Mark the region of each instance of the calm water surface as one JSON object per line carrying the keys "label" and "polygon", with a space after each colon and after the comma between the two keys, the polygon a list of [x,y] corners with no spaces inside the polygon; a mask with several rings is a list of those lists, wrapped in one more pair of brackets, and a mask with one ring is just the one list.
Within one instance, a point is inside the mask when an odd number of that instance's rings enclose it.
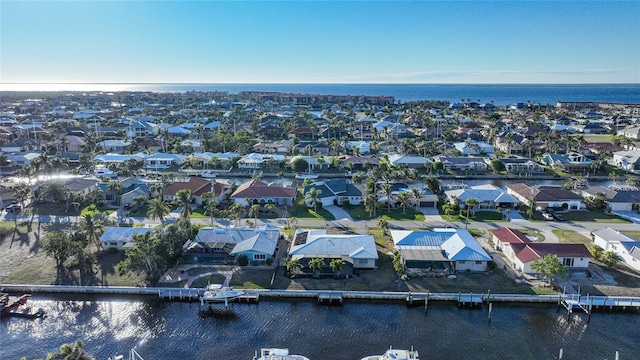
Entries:
{"label": "calm water surface", "polygon": [[1,320],[0,325],[0,359],[12,359],[41,357],[47,352],[55,351],[61,344],[83,339],[87,350],[99,359],[126,353],[133,347],[146,359],[251,359],[255,350],[264,347],[287,347],[293,352],[305,355],[312,359],[359,359],[364,356],[381,353],[390,345],[399,348],[415,347],[423,359],[555,359],[562,347],[566,359],[613,359],[616,351],[620,351],[621,359],[640,359],[640,314],[595,314],[587,325],[585,315],[574,315],[568,321],[566,314],[548,306],[521,307],[494,304],[492,322],[488,324],[486,310],[466,310],[448,305],[430,305],[427,313],[421,308],[411,308],[398,304],[347,303],[341,307],[319,306],[313,302],[281,302],[261,301],[258,305],[234,304],[232,318],[201,318],[197,316],[198,305],[193,303],[164,303],[156,300],[103,298],[85,301],[56,298],[34,297],[34,306],[44,308],[50,316],[46,319],[33,321],[19,319]]}

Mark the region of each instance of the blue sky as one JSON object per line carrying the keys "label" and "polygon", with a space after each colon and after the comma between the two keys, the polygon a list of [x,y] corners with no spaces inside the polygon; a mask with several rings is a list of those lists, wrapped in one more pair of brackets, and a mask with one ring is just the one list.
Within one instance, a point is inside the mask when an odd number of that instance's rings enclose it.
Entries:
{"label": "blue sky", "polygon": [[547,2],[487,1],[290,1],[14,1],[0,0],[0,83],[82,83],[86,82],[127,83],[147,82],[156,83],[182,82],[217,83],[640,83],[640,2],[580,1]]}

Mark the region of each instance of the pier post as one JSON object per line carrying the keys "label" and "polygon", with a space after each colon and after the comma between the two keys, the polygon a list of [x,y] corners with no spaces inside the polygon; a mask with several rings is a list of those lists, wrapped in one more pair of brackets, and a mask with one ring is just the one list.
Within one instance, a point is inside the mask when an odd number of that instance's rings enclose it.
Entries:
{"label": "pier post", "polygon": [[429,294],[429,290],[427,290],[427,292],[425,300],[425,312],[426,312],[428,308]]}
{"label": "pier post", "polygon": [[491,294],[490,290],[488,290],[487,295],[487,302],[490,303],[490,294]]}
{"label": "pier post", "polygon": [[488,323],[491,323],[492,307],[492,303],[489,303],[488,306]]}
{"label": "pier post", "polygon": [[563,357],[563,349],[561,348],[560,350],[558,359],[561,360]]}

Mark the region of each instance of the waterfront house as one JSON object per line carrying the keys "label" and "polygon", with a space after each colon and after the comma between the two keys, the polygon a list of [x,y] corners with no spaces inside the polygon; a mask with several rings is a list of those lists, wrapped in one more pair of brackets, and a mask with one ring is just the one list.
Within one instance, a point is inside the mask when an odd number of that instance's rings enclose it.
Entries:
{"label": "waterfront house", "polygon": [[443,169],[449,171],[470,171],[483,172],[487,170],[488,166],[484,159],[479,157],[458,157],[452,156],[438,155],[433,158],[435,162],[441,162],[443,165]]}
{"label": "waterfront house", "polygon": [[243,169],[258,169],[269,166],[272,164],[275,166],[280,164],[281,162],[285,160],[285,155],[269,154],[250,153],[238,160],[237,164],[238,168]]}
{"label": "waterfront house", "polygon": [[478,200],[478,204],[475,210],[482,209],[490,209],[494,210],[498,207],[505,208],[516,208],[521,202],[498,187],[490,184],[473,186],[467,188],[444,191],[448,202],[452,204],[458,204],[461,208],[465,208],[465,204],[468,199],[474,198]]}
{"label": "waterfront house", "polygon": [[254,145],[253,149],[255,152],[267,154],[275,154],[284,155],[288,153],[290,148],[293,143],[293,140],[285,139],[287,140],[269,141],[261,141]]}
{"label": "waterfront house", "polygon": [[230,198],[233,202],[245,206],[249,206],[255,204],[265,205],[270,203],[278,205],[286,205],[291,206],[295,197],[296,190],[292,188],[269,185],[259,180],[253,179],[240,185],[232,194]]}
{"label": "waterfront house", "polygon": [[269,261],[274,257],[280,235],[280,230],[276,227],[267,225],[259,227],[219,228],[204,227],[200,229],[195,239],[184,244],[183,249],[183,256],[187,262],[194,263],[219,264],[233,264],[237,261],[237,257],[242,254],[246,255],[248,260],[252,263],[263,263]]}
{"label": "waterfront house", "polygon": [[437,228],[430,231],[390,230],[395,249],[400,253],[403,264],[406,269],[421,271],[429,270],[441,273],[453,273],[463,271],[486,271],[488,263],[493,260],[466,229]]}
{"label": "waterfront house", "polygon": [[83,138],[78,136],[72,135],[66,135],[63,141],[64,147],[64,149],[62,149],[68,153],[77,153],[81,152],[86,145],[86,143]]}
{"label": "waterfront house", "polygon": [[430,164],[431,160],[427,158],[420,156],[407,156],[399,154],[392,154],[388,156],[388,160],[391,165],[395,167],[402,166],[406,166],[410,168],[424,168],[426,164]]}
{"label": "waterfront house", "polygon": [[202,196],[209,192],[213,192],[214,190],[213,182],[199,177],[192,176],[185,182],[174,182],[170,185],[162,190],[162,196],[165,201],[173,201],[179,191],[184,189],[190,190],[194,199],[194,203],[200,205],[203,201]]}
{"label": "waterfront house", "polygon": [[638,211],[640,208],[640,190],[636,189],[615,189],[607,187],[597,186],[591,186],[581,190],[581,195],[585,198],[597,198],[599,195],[604,196],[605,210],[610,212],[623,211]]}
{"label": "waterfront house", "polygon": [[533,187],[523,183],[507,184],[507,193],[519,200],[526,206],[531,206],[532,198],[536,208],[560,208],[574,210],[580,210],[586,208],[582,196],[576,194],[568,190],[558,187],[547,186]]}
{"label": "waterfront house", "polygon": [[142,153],[132,154],[134,155],[126,155],[114,154],[108,153],[110,154],[98,155],[94,156],[94,163],[101,164],[107,166],[111,164],[115,164],[117,165],[131,161],[142,162],[147,155]]}
{"label": "waterfront house", "polygon": [[340,163],[340,167],[343,169],[348,168],[349,164],[351,164],[353,170],[360,171],[372,166],[377,166],[380,164],[380,160],[376,157],[366,156],[360,156],[344,155],[339,157]]}
{"label": "waterfront house", "polygon": [[148,169],[167,169],[173,166],[181,165],[185,162],[187,157],[183,155],[176,154],[156,153],[148,156],[144,159],[144,167]]}
{"label": "waterfront house", "polygon": [[70,192],[68,193],[73,193],[85,197],[89,195],[92,191],[96,189],[99,180],[90,178],[72,178],[64,181],[63,184],[65,188]]}
{"label": "waterfront house", "polygon": [[605,228],[600,230],[592,232],[594,243],[604,249],[604,251],[612,251],[618,255],[622,262],[635,270],[640,272],[640,240],[632,237],[620,231],[617,231],[610,228]]}
{"label": "waterfront house", "polygon": [[530,267],[536,259],[537,261],[547,255],[557,255],[562,264],[571,269],[587,269],[592,256],[584,244],[568,243],[553,243],[533,242],[518,230],[505,227],[492,230],[492,239],[496,249],[502,251],[504,255],[508,260],[510,265],[515,269],[524,273],[531,274],[538,273]]}
{"label": "waterfront house", "polygon": [[[343,178],[325,181],[318,181],[305,186],[303,190],[303,198],[307,194],[310,189],[314,188],[320,191],[318,202],[321,206],[338,205],[342,205],[345,200],[349,202],[352,205],[358,205],[362,203],[363,199],[363,190],[356,185],[349,183],[348,184],[346,179]],[[307,206],[311,206],[311,201],[306,199]]]}
{"label": "waterfront house", "polygon": [[330,261],[334,259],[341,259],[345,261],[348,266],[342,273],[349,274],[352,269],[371,269],[376,267],[376,262],[378,255],[376,248],[375,240],[372,235],[359,235],[327,234],[325,229],[315,230],[309,230],[297,229],[294,235],[289,251],[289,255],[292,259],[296,259],[303,267],[301,270],[306,273],[314,272],[308,266],[309,261],[314,258],[322,258],[325,262],[323,268],[322,273],[333,273],[329,266]]}
{"label": "waterfront house", "polygon": [[101,244],[103,249],[114,248],[120,250],[131,246],[130,244],[132,240],[135,235],[142,235],[152,230],[151,228],[143,228],[121,227],[107,227],[101,236],[99,240]]}
{"label": "waterfront house", "polygon": [[512,156],[507,158],[498,158],[497,160],[501,162],[505,167],[505,171],[512,174],[522,175],[544,173],[544,168],[539,164],[532,159],[529,158],[517,157]]}
{"label": "waterfront house", "polygon": [[614,152],[610,164],[618,168],[629,172],[636,173],[640,173],[640,151],[636,150],[628,150],[624,151],[618,151]]}
{"label": "waterfront house", "polygon": [[541,161],[544,165],[550,166],[567,172],[581,172],[588,171],[591,166],[591,160],[584,155],[579,153],[572,152],[565,154],[558,154],[546,153],[542,156]]}
{"label": "waterfront house", "polygon": [[503,152],[508,155],[522,155],[524,150],[524,146],[522,145],[527,139],[518,134],[504,132],[499,134],[496,137],[494,141],[495,148]]}
{"label": "waterfront house", "polygon": [[467,141],[463,142],[459,142],[453,144],[456,150],[457,150],[463,155],[469,155],[492,154],[494,151],[494,147],[484,142],[472,141]]}

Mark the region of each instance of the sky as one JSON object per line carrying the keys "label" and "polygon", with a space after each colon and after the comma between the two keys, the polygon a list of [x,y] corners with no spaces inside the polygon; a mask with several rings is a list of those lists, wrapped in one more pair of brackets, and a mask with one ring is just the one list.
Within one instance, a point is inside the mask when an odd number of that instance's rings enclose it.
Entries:
{"label": "sky", "polygon": [[0,0],[0,83],[395,83],[640,83],[640,1],[471,1],[134,1],[21,1]]}

